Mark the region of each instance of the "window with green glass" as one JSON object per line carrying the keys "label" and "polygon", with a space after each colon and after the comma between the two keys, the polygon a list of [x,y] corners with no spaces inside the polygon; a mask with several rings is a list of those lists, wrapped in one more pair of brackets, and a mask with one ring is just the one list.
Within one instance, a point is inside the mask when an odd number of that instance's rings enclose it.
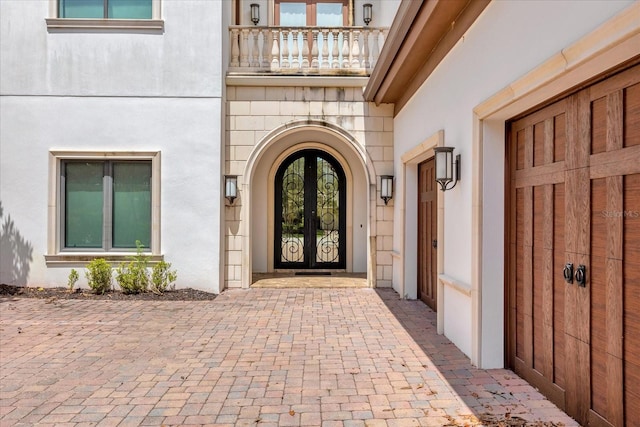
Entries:
{"label": "window with green glass", "polygon": [[152,4],[153,0],[58,0],[59,17],[62,18],[109,19],[152,19]]}
{"label": "window with green glass", "polygon": [[151,194],[152,166],[150,161],[116,161],[67,161],[63,163],[62,174],[64,217],[64,239],[63,248],[68,249],[90,249],[103,250],[135,248],[137,239],[148,249],[151,244]]}

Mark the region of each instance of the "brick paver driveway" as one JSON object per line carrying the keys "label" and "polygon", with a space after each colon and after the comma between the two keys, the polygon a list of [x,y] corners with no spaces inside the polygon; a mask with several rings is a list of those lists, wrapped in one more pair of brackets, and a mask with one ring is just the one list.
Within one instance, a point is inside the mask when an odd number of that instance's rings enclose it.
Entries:
{"label": "brick paver driveway", "polygon": [[422,302],[400,300],[393,290],[351,289],[251,289],[225,292],[212,302],[64,301],[0,298],[0,425],[259,425],[362,426],[465,425],[496,424],[500,420],[540,420],[574,426],[574,422],[509,370],[473,370],[468,361],[450,342],[435,333],[435,315]]}

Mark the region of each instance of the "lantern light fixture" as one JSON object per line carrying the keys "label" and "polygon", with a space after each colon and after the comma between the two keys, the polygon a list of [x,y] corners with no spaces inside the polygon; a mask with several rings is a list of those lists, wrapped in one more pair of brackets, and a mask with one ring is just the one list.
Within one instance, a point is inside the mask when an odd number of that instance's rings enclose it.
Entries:
{"label": "lantern light fixture", "polygon": [[389,175],[382,175],[381,178],[380,196],[383,201],[387,205],[389,200],[393,197],[393,176]]}
{"label": "lantern light fixture", "polygon": [[260,5],[256,3],[252,3],[250,6],[251,16],[251,20],[255,26],[256,25],[260,22]]}
{"label": "lantern light fixture", "polygon": [[[456,155],[454,160],[453,153],[454,147],[434,147],[435,157],[435,179],[438,183],[442,191],[446,191],[454,188],[457,183],[460,179],[460,166],[461,158],[460,154]],[[453,185],[448,185],[452,183],[453,181]]]}
{"label": "lantern light fixture", "polygon": [[364,24],[368,26],[372,19],[372,4],[370,3],[365,3],[367,4],[363,4],[363,18]]}
{"label": "lantern light fixture", "polygon": [[232,205],[237,197],[237,175],[225,175],[225,196],[231,205]]}

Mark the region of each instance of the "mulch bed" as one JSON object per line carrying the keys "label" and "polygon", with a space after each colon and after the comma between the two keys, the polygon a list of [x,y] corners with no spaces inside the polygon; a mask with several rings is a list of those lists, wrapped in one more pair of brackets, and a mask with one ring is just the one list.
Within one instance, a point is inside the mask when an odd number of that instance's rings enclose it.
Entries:
{"label": "mulch bed", "polygon": [[129,300],[180,301],[201,301],[212,300],[216,298],[216,294],[211,293],[190,288],[183,289],[167,290],[161,295],[150,292],[134,294],[125,294],[120,291],[113,290],[103,294],[99,295],[88,289],[77,289],[71,292],[66,288],[21,287],[12,285],[0,284],[0,298],[7,297],[51,299],[73,299],[96,300]]}

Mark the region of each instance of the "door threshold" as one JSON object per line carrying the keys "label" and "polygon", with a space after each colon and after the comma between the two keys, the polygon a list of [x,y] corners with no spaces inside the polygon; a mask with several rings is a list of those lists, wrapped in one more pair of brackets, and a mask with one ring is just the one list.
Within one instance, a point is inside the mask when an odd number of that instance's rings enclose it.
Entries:
{"label": "door threshold", "polygon": [[331,272],[321,271],[299,271],[294,273],[295,276],[331,276],[332,274]]}

